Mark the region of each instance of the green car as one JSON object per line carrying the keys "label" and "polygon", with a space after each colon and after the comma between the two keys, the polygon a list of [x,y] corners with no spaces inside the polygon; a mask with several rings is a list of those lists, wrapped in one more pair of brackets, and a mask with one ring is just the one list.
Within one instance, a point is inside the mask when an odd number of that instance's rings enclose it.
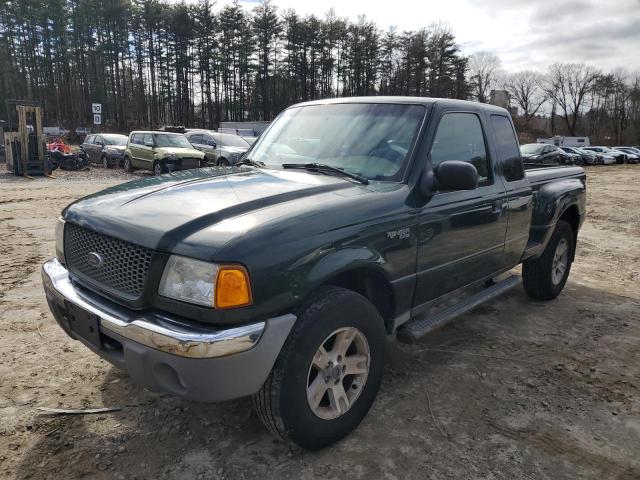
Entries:
{"label": "green car", "polygon": [[130,133],[124,156],[124,167],[126,171],[132,172],[136,169],[142,169],[151,170],[154,175],[180,170],[199,168],[206,164],[206,159],[204,154],[193,147],[184,135],[176,133],[147,131],[135,131]]}

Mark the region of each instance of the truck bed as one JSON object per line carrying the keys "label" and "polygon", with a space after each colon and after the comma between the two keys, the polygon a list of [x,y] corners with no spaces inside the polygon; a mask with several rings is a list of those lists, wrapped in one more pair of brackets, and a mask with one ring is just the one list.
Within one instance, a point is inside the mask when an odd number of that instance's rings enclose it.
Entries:
{"label": "truck bed", "polygon": [[557,180],[567,178],[585,178],[585,172],[583,168],[578,166],[547,166],[545,167],[538,167],[525,170],[526,176],[530,183],[533,190],[536,191],[542,186],[552,180]]}

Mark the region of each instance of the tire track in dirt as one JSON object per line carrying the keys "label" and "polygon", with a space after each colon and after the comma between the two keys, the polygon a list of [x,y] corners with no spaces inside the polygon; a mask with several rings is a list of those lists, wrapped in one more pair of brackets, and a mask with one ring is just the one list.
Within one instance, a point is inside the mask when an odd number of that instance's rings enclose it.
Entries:
{"label": "tire track in dirt", "polygon": [[35,235],[23,228],[10,224],[11,218],[0,219],[0,229],[2,232],[3,255],[0,256],[0,300],[4,297],[7,292],[29,281],[29,277],[35,266],[44,261],[44,255],[38,252],[39,248],[39,243]]}

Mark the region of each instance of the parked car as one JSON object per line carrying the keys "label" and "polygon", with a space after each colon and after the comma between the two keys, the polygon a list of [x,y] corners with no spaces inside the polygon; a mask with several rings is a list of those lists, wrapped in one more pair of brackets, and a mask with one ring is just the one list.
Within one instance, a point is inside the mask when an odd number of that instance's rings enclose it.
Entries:
{"label": "parked car", "polygon": [[[607,157],[612,157],[616,161],[613,163],[621,164],[627,162],[627,154],[604,146],[590,146],[588,147],[583,147],[584,151],[585,150],[596,152],[601,154]],[[607,161],[604,162],[607,164]]]}
{"label": "parked car", "polygon": [[619,146],[617,147],[613,147],[614,150],[617,150],[627,154],[627,163],[640,163],[640,150],[632,147]]}
{"label": "parked car", "polygon": [[586,209],[585,172],[580,166],[524,169],[515,132],[508,110],[480,103],[418,97],[366,97],[325,100],[295,105],[282,112],[241,161],[246,167],[231,171],[203,169],[172,176],[140,180],[77,200],[64,209],[56,230],[56,257],[43,265],[43,286],[54,317],[65,332],[148,388],[202,401],[221,401],[254,394],[256,413],[271,432],[310,450],[336,442],[357,427],[375,400],[384,373],[386,334],[411,343],[476,306],[520,284],[520,276],[505,273],[521,263],[524,289],[535,300],[551,300],[560,294],[567,282]]}
{"label": "parked car", "polygon": [[585,151],[577,147],[568,147],[563,146],[559,148],[561,148],[566,154],[573,155],[576,161],[574,163],[581,165],[595,165],[599,163],[597,155],[593,152]]}
{"label": "parked car", "polygon": [[558,165],[566,163],[567,155],[555,145],[539,143],[521,145],[520,149],[522,158],[525,163],[541,165]]}
{"label": "parked car", "polygon": [[177,170],[185,170],[204,166],[206,162],[204,154],[194,148],[183,134],[166,132],[146,131],[135,131],[130,133],[126,149],[124,153],[124,170],[131,172],[136,169],[145,169],[150,170],[156,175]]}
{"label": "parked car", "polygon": [[97,134],[93,135],[88,135],[80,147],[86,154],[90,162],[99,163],[105,168],[110,168],[113,166],[121,166],[123,163],[124,153],[127,145],[128,139],[127,135],[115,134]]}
{"label": "parked car", "polygon": [[206,130],[190,130],[185,135],[193,147],[205,154],[208,162],[216,165],[225,166],[234,165],[239,161],[241,156],[249,149],[250,145],[240,136]]}

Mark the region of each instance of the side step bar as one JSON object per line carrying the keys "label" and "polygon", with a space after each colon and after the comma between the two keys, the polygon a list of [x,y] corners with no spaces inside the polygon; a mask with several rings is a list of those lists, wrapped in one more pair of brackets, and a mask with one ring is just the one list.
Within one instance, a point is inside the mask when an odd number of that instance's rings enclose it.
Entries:
{"label": "side step bar", "polygon": [[428,315],[420,316],[406,323],[397,330],[397,337],[400,342],[405,343],[413,343],[425,335],[441,327],[458,316],[459,316],[519,285],[521,281],[521,276],[513,275],[486,288],[479,292],[469,296],[459,303],[440,311],[433,315],[429,316]]}

